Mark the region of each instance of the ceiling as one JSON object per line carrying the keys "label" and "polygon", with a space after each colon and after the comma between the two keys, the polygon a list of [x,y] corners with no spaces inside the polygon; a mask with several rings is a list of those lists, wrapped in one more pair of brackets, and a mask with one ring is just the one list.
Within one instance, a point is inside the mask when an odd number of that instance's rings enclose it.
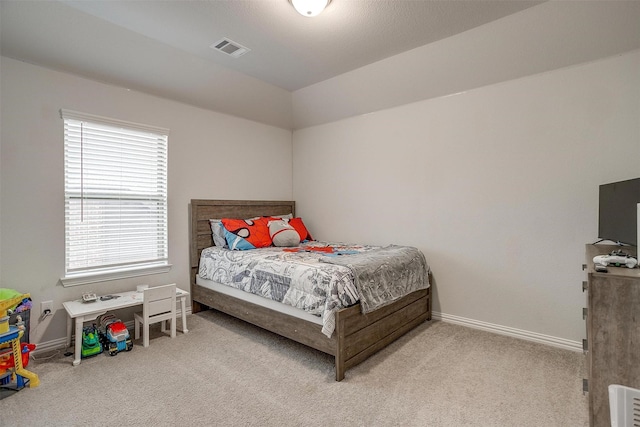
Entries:
{"label": "ceiling", "polygon": [[[109,83],[288,128],[295,127],[291,122],[291,98],[293,93],[368,65],[466,32],[546,3],[542,1],[509,0],[333,0],[322,14],[314,18],[303,17],[296,12],[287,0],[208,0],[122,1],[116,0],[72,1],[64,0],[34,1],[0,0],[0,47],[4,56]],[[252,50],[234,59],[209,47],[224,36]]]}
{"label": "ceiling", "polygon": [[[541,1],[486,0],[428,1],[384,1],[334,0],[321,15],[311,18],[300,16],[286,0],[175,1],[63,1],[56,5],[39,2],[21,6],[25,12],[38,16],[41,22],[66,14],[67,19],[57,19],[57,25],[43,25],[28,31],[42,31],[42,36],[55,40],[61,31],[86,41],[109,36],[109,31],[98,33],[96,27],[82,25],[93,17],[118,27],[116,31],[129,30],[132,37],[145,37],[154,42],[167,45],[209,62],[253,77],[289,91],[293,91],[371,63],[479,26],[535,5]],[[238,59],[213,50],[209,47],[224,36],[252,50]],[[3,48],[13,55],[25,54],[31,57],[41,56],[33,46],[27,46],[11,35],[16,31],[10,26]],[[120,51],[109,51],[116,59],[144,56],[144,52],[131,52],[125,44]],[[63,56],[64,45],[47,46],[49,56]],[[81,71],[82,63],[69,57],[65,67]]]}

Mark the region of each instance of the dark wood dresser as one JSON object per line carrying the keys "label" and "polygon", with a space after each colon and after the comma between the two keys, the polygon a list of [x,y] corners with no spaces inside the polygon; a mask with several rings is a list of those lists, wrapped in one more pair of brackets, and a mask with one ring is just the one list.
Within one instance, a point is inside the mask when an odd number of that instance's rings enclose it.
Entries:
{"label": "dark wood dresser", "polygon": [[610,416],[608,390],[609,384],[618,384],[640,389],[640,268],[630,269],[626,267],[608,267],[608,272],[595,272],[593,258],[597,255],[608,254],[615,250],[620,249],[635,256],[638,248],[607,245],[586,245],[586,261],[587,281],[582,286],[588,293],[588,307],[584,314],[587,324],[587,339],[584,344],[587,356],[588,377],[585,381],[584,387],[589,396],[589,419],[591,427],[610,427]]}

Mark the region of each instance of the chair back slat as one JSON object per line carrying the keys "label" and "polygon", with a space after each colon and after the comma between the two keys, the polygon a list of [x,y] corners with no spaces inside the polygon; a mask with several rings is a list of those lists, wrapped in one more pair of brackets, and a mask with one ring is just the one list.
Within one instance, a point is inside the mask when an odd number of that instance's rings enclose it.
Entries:
{"label": "chair back slat", "polygon": [[176,284],[170,284],[161,286],[148,288],[144,290],[143,303],[143,315],[151,317],[169,312],[175,312],[176,306]]}
{"label": "chair back slat", "polygon": [[159,314],[161,314],[172,311],[172,308],[176,305],[172,303],[172,298],[165,298],[160,300],[148,301],[148,315],[153,316]]}

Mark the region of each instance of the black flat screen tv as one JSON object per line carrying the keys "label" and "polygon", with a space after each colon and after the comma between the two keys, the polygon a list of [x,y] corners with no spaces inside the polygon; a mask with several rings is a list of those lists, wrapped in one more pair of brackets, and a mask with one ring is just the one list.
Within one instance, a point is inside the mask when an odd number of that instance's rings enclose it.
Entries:
{"label": "black flat screen tv", "polygon": [[599,239],[612,241],[618,243],[638,246],[638,233],[637,229],[638,225],[638,203],[640,203],[640,178],[600,185],[599,190],[599,208],[598,235]]}

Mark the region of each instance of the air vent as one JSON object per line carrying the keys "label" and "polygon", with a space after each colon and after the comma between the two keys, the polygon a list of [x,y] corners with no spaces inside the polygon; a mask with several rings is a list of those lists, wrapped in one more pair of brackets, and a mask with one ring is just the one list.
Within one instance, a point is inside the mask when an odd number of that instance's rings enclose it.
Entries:
{"label": "air vent", "polygon": [[250,51],[250,49],[239,44],[227,38],[224,38],[219,41],[209,46],[214,49],[229,55],[236,58],[241,56]]}

